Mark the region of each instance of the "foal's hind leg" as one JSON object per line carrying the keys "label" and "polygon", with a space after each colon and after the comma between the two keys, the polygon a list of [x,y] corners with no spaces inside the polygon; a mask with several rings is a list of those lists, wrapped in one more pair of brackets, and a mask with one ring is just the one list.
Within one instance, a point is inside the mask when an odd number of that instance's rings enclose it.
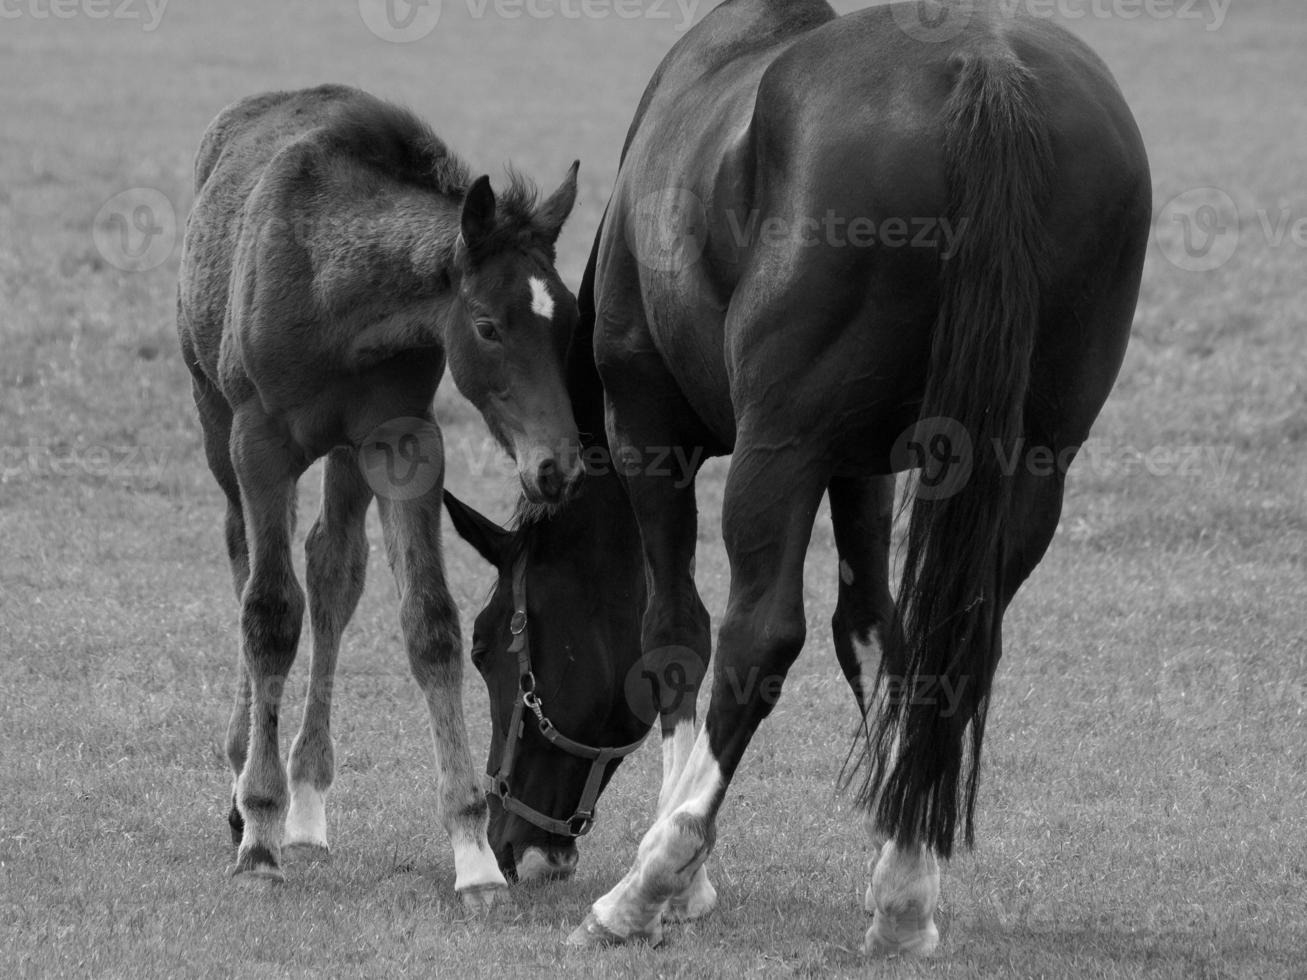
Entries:
{"label": "foal's hind leg", "polygon": [[339,448],[328,455],[323,476],[323,496],[320,514],[309,532],[305,543],[309,610],[313,641],[308,697],[301,727],[290,753],[290,804],[282,847],[313,852],[329,851],[326,830],[325,798],[334,778],[334,748],[329,726],[335,670],[342,632],[354,612],[364,587],[368,552],[365,521],[372,495],[353,449]]}
{"label": "foal's hind leg", "polygon": [[379,498],[388,555],[401,597],[401,622],[412,672],[427,701],[435,752],[440,813],[454,850],[456,878],[455,887],[469,907],[489,907],[508,887],[487,840],[488,806],[473,771],[462,707],[462,650],[457,609],[447,587],[440,545],[441,485],[437,485],[418,499],[402,500]]}
{"label": "foal's hind leg", "polygon": [[[249,574],[249,558],[239,485],[231,460],[231,440],[232,412],[223,395],[201,375],[196,372],[193,376],[193,395],[202,426],[206,457],[211,471],[226,497],[225,538],[237,599],[241,599]],[[250,685],[242,651],[237,649],[238,675],[234,702],[225,739],[225,750],[234,778],[228,821],[233,845],[240,846],[245,824],[237,806],[235,782],[244,766],[248,748],[250,721]]]}
{"label": "foal's hind leg", "polygon": [[286,777],[278,749],[278,719],[284,684],[296,652],[304,608],[304,595],[294,575],[290,550],[296,482],[305,465],[280,424],[266,417],[256,405],[247,402],[235,415],[232,436],[232,459],[239,482],[251,558],[250,573],[242,598],[241,627],[244,662],[249,675],[252,717],[249,750],[237,782],[237,804],[245,825],[233,873],[281,881],[280,848],[287,803]]}

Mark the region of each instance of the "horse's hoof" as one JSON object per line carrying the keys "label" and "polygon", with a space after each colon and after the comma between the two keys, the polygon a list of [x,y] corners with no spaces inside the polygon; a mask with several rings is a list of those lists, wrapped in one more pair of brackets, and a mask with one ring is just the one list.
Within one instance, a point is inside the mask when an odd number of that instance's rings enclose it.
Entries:
{"label": "horse's hoof", "polygon": [[285,881],[285,877],[275,857],[266,848],[257,845],[239,853],[235,864],[230,871],[231,876],[240,883],[279,884]]}
{"label": "horse's hoof", "polygon": [[325,842],[307,841],[296,841],[283,844],[282,851],[283,858],[288,861],[293,860],[299,862],[313,863],[330,861],[331,853],[330,848]]}
{"label": "horse's hoof", "polygon": [[609,929],[600,922],[593,912],[590,912],[584,921],[568,936],[567,945],[580,948],[601,948],[636,943],[645,943],[651,946],[658,946],[662,941],[661,930],[657,929],[652,932],[640,932],[624,937]]}
{"label": "horse's hoof", "polygon": [[232,802],[227,818],[231,839],[233,846],[239,848],[243,840],[244,826],[244,821],[236,804],[234,796]]}
{"label": "horse's hoof", "polygon": [[926,927],[910,930],[883,927],[881,917],[877,915],[865,936],[863,951],[868,956],[885,958],[900,957],[928,957],[936,950],[939,940],[938,931],[932,920]]}
{"label": "horse's hoof", "polygon": [[704,879],[702,887],[691,886],[690,890],[675,897],[669,902],[664,914],[665,921],[680,923],[691,922],[705,918],[713,912],[717,904],[717,893],[711,883]]}
{"label": "horse's hoof", "polygon": [[508,888],[504,885],[493,883],[466,887],[458,892],[465,908],[475,914],[486,914],[498,904],[504,904],[508,902],[509,898]]}

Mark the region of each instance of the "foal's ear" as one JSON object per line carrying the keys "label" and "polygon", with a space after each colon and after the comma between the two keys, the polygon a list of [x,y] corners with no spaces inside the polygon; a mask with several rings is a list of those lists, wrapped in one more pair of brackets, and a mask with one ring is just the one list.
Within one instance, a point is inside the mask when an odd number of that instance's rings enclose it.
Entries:
{"label": "foal's ear", "polygon": [[443,499],[458,534],[466,541],[486,560],[498,569],[502,569],[507,562],[511,549],[513,534],[462,502],[447,490],[443,490]]}
{"label": "foal's ear", "polygon": [[564,223],[569,216],[575,204],[577,192],[577,178],[579,167],[579,159],[572,164],[559,188],[544,201],[537,210],[537,222],[551,244],[557,241]]}
{"label": "foal's ear", "polygon": [[488,176],[484,175],[475,180],[466,192],[461,213],[461,230],[464,241],[469,249],[475,249],[493,230],[495,223],[496,201]]}

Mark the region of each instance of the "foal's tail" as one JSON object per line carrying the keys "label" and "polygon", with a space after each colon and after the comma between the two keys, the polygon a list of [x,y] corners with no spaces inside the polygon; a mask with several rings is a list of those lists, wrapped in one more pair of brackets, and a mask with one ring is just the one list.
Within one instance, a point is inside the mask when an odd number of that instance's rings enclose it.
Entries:
{"label": "foal's tail", "polygon": [[[869,734],[870,769],[857,801],[875,814],[881,829],[900,841],[924,843],[946,858],[951,853],[964,792],[966,844],[971,847],[978,771],[991,683],[1000,653],[1003,539],[1013,476],[1003,466],[1018,451],[1040,305],[1040,263],[1044,250],[1041,214],[1052,164],[1051,140],[1032,94],[1033,78],[1004,45],[956,55],[956,82],[945,106],[945,156],[952,227],[959,232],[956,251],[941,264],[940,295],[917,442],[932,479],[920,486],[911,510],[898,608],[903,647],[884,658],[878,679],[881,711]],[[930,466],[931,459],[971,471],[960,487],[948,484],[960,474]],[[969,725],[971,745],[964,773],[964,740]]]}

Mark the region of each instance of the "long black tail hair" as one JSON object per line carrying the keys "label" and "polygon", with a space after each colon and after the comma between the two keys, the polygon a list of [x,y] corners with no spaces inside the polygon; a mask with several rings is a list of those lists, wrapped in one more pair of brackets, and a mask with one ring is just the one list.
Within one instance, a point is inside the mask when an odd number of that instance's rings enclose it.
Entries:
{"label": "long black tail hair", "polygon": [[[874,813],[881,829],[902,842],[927,844],[943,857],[951,856],[960,811],[964,809],[967,847],[974,842],[973,814],[990,688],[1001,646],[1003,540],[1013,477],[1003,466],[1019,448],[1040,305],[1040,269],[1045,251],[1042,217],[1052,165],[1051,143],[1043,114],[1035,102],[1033,76],[1000,41],[957,55],[955,83],[945,107],[945,153],[951,221],[960,231],[957,250],[941,267],[940,301],[920,419],[943,418],[955,433],[959,426],[970,437],[971,476],[955,493],[930,499],[920,493],[911,508],[898,606],[900,649],[886,652],[877,681],[880,695],[867,700],[882,709],[865,730],[868,769],[857,802]],[[963,766],[968,726],[971,750]]]}

